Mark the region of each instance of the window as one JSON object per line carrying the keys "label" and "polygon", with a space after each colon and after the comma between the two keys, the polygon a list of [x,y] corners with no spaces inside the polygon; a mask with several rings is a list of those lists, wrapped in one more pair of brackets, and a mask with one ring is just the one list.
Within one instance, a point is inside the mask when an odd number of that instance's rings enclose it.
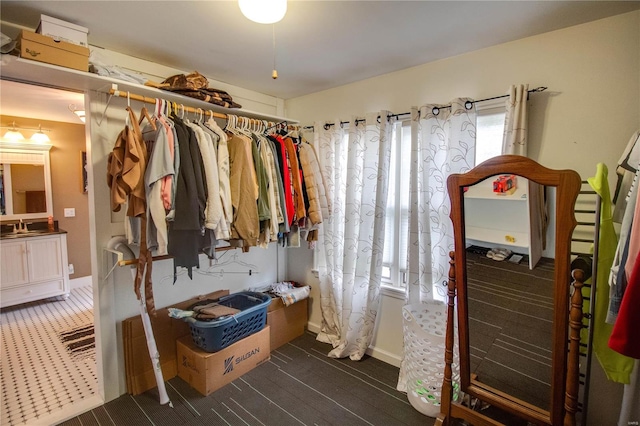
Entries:
{"label": "window", "polygon": [[502,151],[502,142],[504,129],[505,111],[504,100],[501,99],[496,102],[477,104],[476,135],[476,147],[475,164],[477,165],[490,158],[501,155]]}
{"label": "window", "polygon": [[[408,120],[395,123],[392,138],[392,147],[386,220],[385,229],[385,244],[382,271],[383,284],[388,287],[405,288],[407,279],[407,261],[409,206],[409,188],[411,156],[411,122]],[[500,99],[493,102],[487,102],[477,105],[476,140],[476,164],[501,154],[505,115],[504,99]]]}
{"label": "window", "polygon": [[411,122],[407,120],[395,123],[393,128],[391,150],[391,161],[389,175],[389,187],[387,203],[387,211],[385,227],[385,244],[382,271],[383,284],[391,287],[404,288],[406,284],[409,207],[409,187],[411,155]]}

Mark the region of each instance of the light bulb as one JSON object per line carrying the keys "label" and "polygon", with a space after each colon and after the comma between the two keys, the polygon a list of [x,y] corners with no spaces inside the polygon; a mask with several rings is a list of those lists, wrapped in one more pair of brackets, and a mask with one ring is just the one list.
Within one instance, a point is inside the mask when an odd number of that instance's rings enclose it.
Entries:
{"label": "light bulb", "polygon": [[282,20],[287,11],[287,0],[238,0],[239,7],[245,17],[255,22],[265,24],[272,24]]}

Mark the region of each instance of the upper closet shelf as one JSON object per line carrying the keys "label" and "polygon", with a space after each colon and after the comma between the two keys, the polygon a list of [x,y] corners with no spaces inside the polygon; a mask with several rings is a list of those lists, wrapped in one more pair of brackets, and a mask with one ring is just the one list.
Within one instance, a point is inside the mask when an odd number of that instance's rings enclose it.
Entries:
{"label": "upper closet shelf", "polygon": [[13,81],[61,89],[79,91],[77,92],[93,91],[108,93],[113,84],[117,84],[120,92],[129,92],[148,97],[164,99],[186,106],[222,113],[272,121],[276,122],[285,121],[298,124],[298,120],[242,109],[232,109],[226,108],[185,96],[135,83],[128,82],[110,78],[91,73],[7,55],[2,55],[2,60],[7,62],[0,65],[0,78]]}

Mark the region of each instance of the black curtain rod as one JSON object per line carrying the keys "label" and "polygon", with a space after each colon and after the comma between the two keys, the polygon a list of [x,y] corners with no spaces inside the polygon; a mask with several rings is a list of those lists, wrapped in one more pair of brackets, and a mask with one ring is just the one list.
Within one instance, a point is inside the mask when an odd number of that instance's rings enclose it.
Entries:
{"label": "black curtain rod", "polygon": [[[465,102],[465,107],[468,111],[472,108],[473,104],[497,99],[509,97],[511,95],[502,95],[473,101],[469,101]],[[388,121],[391,117],[396,119],[402,116],[411,115],[410,111],[405,113],[391,114],[386,117]],[[437,116],[441,109],[451,108],[451,104],[439,107],[435,107],[432,109],[432,113]],[[530,93],[541,92],[545,91],[548,87],[541,86],[527,91]],[[335,123],[326,123],[324,127],[326,131],[330,127],[335,125]],[[355,121],[356,127],[359,123],[367,121],[364,119],[356,119]],[[345,122],[340,122],[339,124],[341,127],[350,123],[347,121]],[[303,129],[313,129],[315,126],[307,126]],[[380,116],[378,116],[378,122],[380,122]]]}

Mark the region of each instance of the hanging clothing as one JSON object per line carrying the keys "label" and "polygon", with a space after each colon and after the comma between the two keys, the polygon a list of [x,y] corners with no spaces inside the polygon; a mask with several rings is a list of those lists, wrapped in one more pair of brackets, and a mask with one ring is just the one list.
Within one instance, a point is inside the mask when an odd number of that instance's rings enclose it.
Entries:
{"label": "hanging clothing", "polygon": [[286,214],[289,227],[294,222],[295,212],[293,196],[293,190],[291,172],[288,156],[284,141],[280,135],[274,135],[270,137],[274,143],[274,146],[276,150],[280,168],[280,173],[282,177]]}
{"label": "hanging clothing", "polygon": [[232,133],[228,135],[228,145],[230,161],[230,190],[233,209],[233,218],[231,228],[231,239],[242,239],[245,246],[256,246],[260,232],[257,205],[257,186],[254,179],[255,171],[251,154],[250,139]]}
{"label": "hanging clothing", "polygon": [[173,176],[174,172],[173,160],[168,143],[168,138],[165,127],[157,120],[153,123],[149,123],[143,128],[142,135],[146,145],[151,148],[144,179],[146,187],[146,196],[148,224],[147,229],[147,244],[149,250],[155,250],[158,255],[166,255],[168,248],[168,232],[165,209],[162,194],[162,179],[167,176]]}
{"label": "hanging clothing", "polygon": [[230,165],[227,136],[225,132],[221,129],[212,117],[204,124],[218,136],[217,147],[218,174],[219,182],[219,192],[222,210],[222,216],[214,231],[219,239],[229,239],[231,235],[230,230],[231,224],[233,220],[233,210],[231,198],[229,177],[230,175]]}
{"label": "hanging clothing", "polygon": [[296,220],[300,220],[306,216],[306,212],[302,186],[302,181],[296,149],[291,138],[284,138],[284,145],[287,153],[290,166],[293,191],[292,193]]}
{"label": "hanging clothing", "polygon": [[168,252],[174,259],[174,273],[177,267],[184,267],[188,269],[188,276],[192,278],[192,268],[200,266],[198,257],[200,237],[204,234],[204,210],[206,203],[205,184],[202,172],[202,159],[194,132],[190,129],[178,117],[172,117],[178,137],[180,154],[180,166],[177,184],[175,202],[175,216],[169,227],[169,237]]}
{"label": "hanging clothing", "polygon": [[[608,379],[615,382],[628,384],[633,366],[633,360],[610,349],[607,345],[613,327],[605,322],[608,307],[609,291],[605,285],[598,285],[596,291],[596,302],[594,318],[593,345],[593,351],[604,370]],[[617,239],[613,225],[610,192],[607,177],[608,171],[605,164],[599,163],[597,167],[596,175],[588,179],[589,184],[598,194],[602,201],[601,208],[597,282],[605,284],[609,275],[617,245]]]}
{"label": "hanging clothing", "polygon": [[321,224],[324,217],[328,216],[328,205],[324,186],[322,180],[322,176],[315,152],[311,145],[305,141],[299,144],[299,156],[302,167],[309,206],[307,210],[308,217],[313,225]]}
{"label": "hanging clothing", "polygon": [[[633,265],[632,273],[629,278],[626,290],[622,299],[619,312],[608,342],[609,347],[618,353],[631,358],[640,359],[640,340],[638,330],[640,323],[640,256],[637,256],[635,260],[626,262]],[[622,383],[629,383],[628,379],[627,381]]]}
{"label": "hanging clothing", "polygon": [[[136,135],[133,125],[128,125],[118,134],[113,150],[108,156],[107,173],[108,184],[111,190],[111,207],[114,212],[119,212],[123,203],[128,202],[127,216],[134,217],[140,216],[145,210],[144,204],[145,200],[143,177],[146,164],[146,148],[139,133]],[[127,107],[129,122],[137,124],[137,120],[131,108]]]}
{"label": "hanging clothing", "polygon": [[147,248],[146,235],[147,221],[144,177],[147,164],[147,151],[137,119],[132,109],[127,107],[129,125],[128,123],[125,128],[118,136],[113,150],[108,159],[108,183],[112,190],[112,208],[115,212],[120,210],[120,200],[127,196],[128,208],[127,217],[139,217],[141,221],[140,249],[134,282],[134,290],[138,299],[141,299],[140,286],[144,279],[145,289],[145,299],[148,311],[153,312],[155,311],[151,279],[152,271],[152,256]]}

